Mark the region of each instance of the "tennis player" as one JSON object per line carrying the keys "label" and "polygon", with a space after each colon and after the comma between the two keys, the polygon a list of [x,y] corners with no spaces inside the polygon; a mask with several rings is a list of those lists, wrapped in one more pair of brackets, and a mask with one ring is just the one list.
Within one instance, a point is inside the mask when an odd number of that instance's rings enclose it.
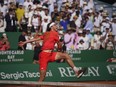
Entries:
{"label": "tennis player", "polygon": [[45,32],[43,35],[36,39],[29,40],[18,44],[21,46],[22,46],[27,43],[40,40],[43,40],[43,45],[41,49],[42,50],[40,54],[39,55],[39,62],[40,68],[39,66],[40,71],[40,75],[39,82],[45,81],[44,80],[46,75],[47,67],[49,62],[53,62],[57,60],[64,59],[74,71],[77,77],[78,78],[79,78],[84,74],[85,70],[84,68],[80,69],[79,69],[76,67],[71,59],[71,58],[67,53],[63,53],[58,51],[59,52],[53,52],[55,44],[57,43],[58,47],[58,50],[61,50],[62,48],[62,47],[59,40],[59,36],[57,31],[57,27],[55,23],[53,22],[49,24],[50,31]]}

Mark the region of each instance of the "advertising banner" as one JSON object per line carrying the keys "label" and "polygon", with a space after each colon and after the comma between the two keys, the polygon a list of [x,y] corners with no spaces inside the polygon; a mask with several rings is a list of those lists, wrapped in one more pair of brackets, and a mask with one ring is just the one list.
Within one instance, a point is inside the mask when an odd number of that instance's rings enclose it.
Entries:
{"label": "advertising banner", "polygon": [[[74,62],[106,62],[106,60],[110,58],[114,58],[113,53],[113,51],[111,50],[87,50],[83,51],[78,50],[74,51],[69,51],[67,52],[70,56]],[[3,64],[26,64],[24,63],[28,64],[32,64],[33,61],[34,51],[29,51],[13,50],[10,50],[6,51],[0,51],[0,63]]]}
{"label": "advertising banner", "polygon": [[31,64],[33,60],[33,56],[34,52],[33,51],[29,51],[17,50],[10,50],[6,51],[0,51],[0,64],[25,64],[30,63]]}
{"label": "advertising banner", "polygon": [[[75,63],[76,65],[79,69],[83,67],[87,67],[87,71],[85,73],[82,77],[78,79],[75,74],[73,70],[66,64],[68,63],[49,63],[48,69],[47,72],[45,81],[48,82],[52,82],[69,81],[89,81],[106,80],[116,80],[116,63],[109,63],[111,64],[107,63]],[[9,64],[11,65],[1,65],[0,68],[0,80],[8,80],[25,81],[38,81],[40,75],[39,70],[39,65],[37,64],[11,64],[13,65]]]}

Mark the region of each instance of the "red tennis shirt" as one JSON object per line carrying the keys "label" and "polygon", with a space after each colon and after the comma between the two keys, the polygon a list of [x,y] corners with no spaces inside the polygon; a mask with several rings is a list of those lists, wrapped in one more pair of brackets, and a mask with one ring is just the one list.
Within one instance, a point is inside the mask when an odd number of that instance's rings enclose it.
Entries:
{"label": "red tennis shirt", "polygon": [[48,31],[50,32],[46,32],[41,36],[40,37],[43,41],[42,50],[54,50],[55,43],[59,41],[59,37],[58,32],[54,31]]}

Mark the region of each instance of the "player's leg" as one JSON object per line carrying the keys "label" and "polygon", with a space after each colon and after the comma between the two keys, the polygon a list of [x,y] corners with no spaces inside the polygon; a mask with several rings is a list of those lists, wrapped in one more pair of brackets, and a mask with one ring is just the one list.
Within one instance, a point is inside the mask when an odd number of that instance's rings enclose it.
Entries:
{"label": "player's leg", "polygon": [[83,74],[85,71],[85,69],[83,69],[79,70],[74,64],[70,56],[66,53],[57,52],[56,57],[55,55],[55,60],[65,59],[67,63],[68,63],[71,68],[72,66],[72,68],[76,74],[79,79]]}
{"label": "player's leg", "polygon": [[66,53],[57,52],[56,57],[55,55],[55,60],[65,59],[66,61],[72,68],[75,67],[75,66],[70,56]]}
{"label": "player's leg", "polygon": [[40,75],[39,82],[40,82],[44,81],[46,74],[46,70],[40,70]]}
{"label": "player's leg", "polygon": [[48,57],[49,59],[48,53],[42,52],[41,52],[39,56],[40,57],[39,61],[39,65],[40,75],[39,82],[40,82],[44,81],[46,74],[48,63]]}

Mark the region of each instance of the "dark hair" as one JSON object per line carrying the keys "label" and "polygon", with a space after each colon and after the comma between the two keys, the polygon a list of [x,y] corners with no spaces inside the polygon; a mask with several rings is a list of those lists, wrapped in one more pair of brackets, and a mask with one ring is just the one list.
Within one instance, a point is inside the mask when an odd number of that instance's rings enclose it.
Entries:
{"label": "dark hair", "polygon": [[9,12],[12,12],[14,10],[11,8],[10,7]]}
{"label": "dark hair", "polygon": [[52,29],[49,27],[52,22],[50,22],[49,24],[48,22],[47,29],[46,31],[50,31]]}
{"label": "dark hair", "polygon": [[38,0],[33,0],[33,4],[38,3],[36,4],[40,4],[40,1]]}

